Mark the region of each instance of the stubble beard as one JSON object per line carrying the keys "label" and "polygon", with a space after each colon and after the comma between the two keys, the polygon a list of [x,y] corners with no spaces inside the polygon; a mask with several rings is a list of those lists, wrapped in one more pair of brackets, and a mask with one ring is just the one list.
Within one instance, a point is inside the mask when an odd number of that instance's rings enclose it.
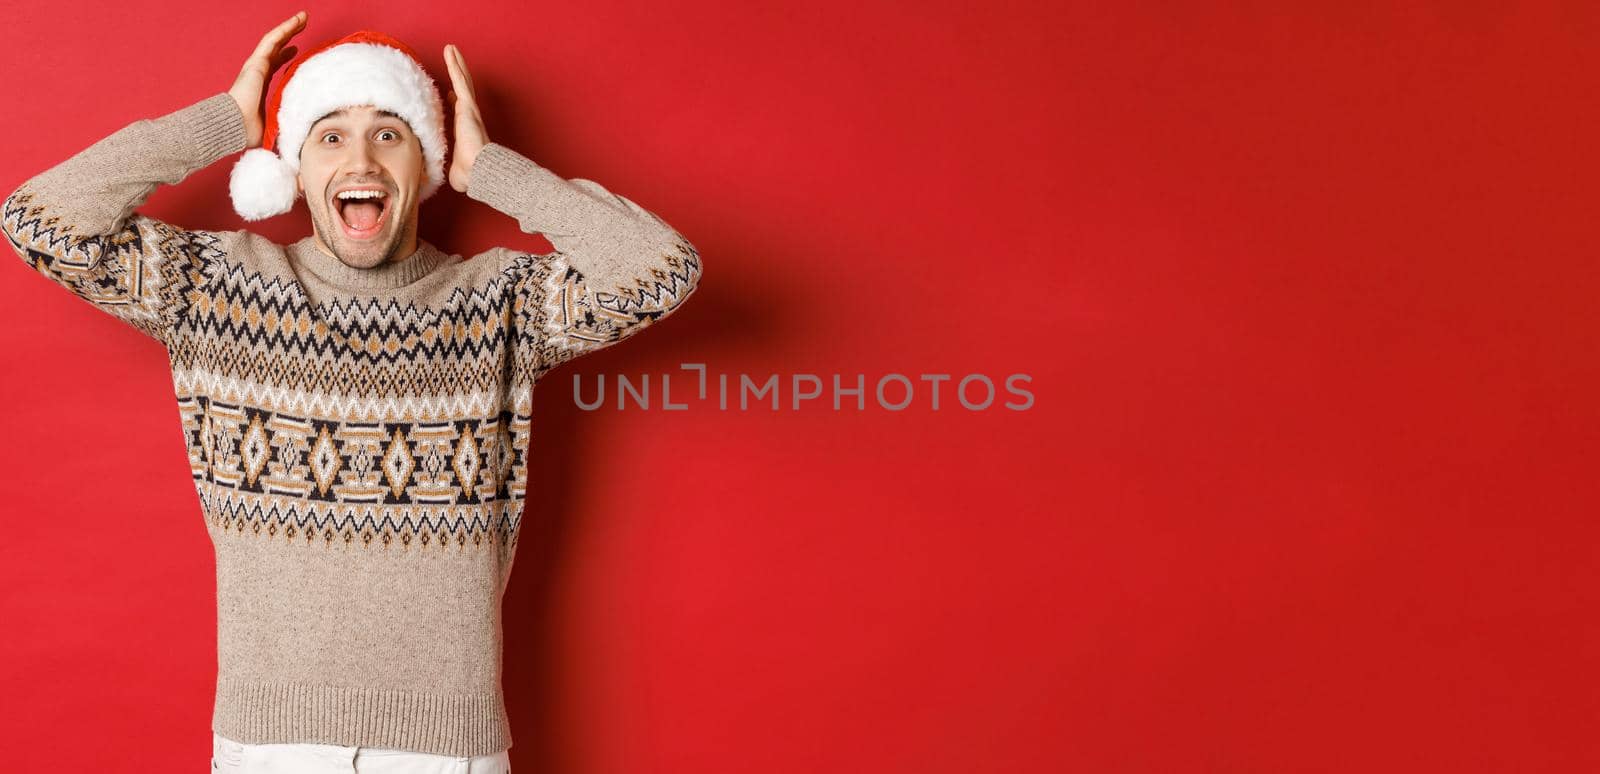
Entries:
{"label": "stubble beard", "polygon": [[[385,227],[390,234],[380,247],[374,249],[371,243],[355,243],[348,241],[338,220],[342,216],[336,211],[330,212],[324,211],[322,215],[312,218],[322,240],[342,263],[352,268],[362,269],[371,268],[391,262],[411,225],[409,214],[397,216],[390,212],[390,220]],[[379,256],[375,261],[373,255]]]}

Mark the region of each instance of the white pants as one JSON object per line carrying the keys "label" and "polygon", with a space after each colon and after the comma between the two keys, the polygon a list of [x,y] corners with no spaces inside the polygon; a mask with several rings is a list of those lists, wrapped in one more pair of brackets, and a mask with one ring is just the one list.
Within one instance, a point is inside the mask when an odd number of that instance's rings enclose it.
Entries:
{"label": "white pants", "polygon": [[247,744],[224,737],[213,731],[212,771],[221,774],[436,774],[510,774],[509,751],[471,757],[449,756],[390,749],[303,743],[285,744]]}

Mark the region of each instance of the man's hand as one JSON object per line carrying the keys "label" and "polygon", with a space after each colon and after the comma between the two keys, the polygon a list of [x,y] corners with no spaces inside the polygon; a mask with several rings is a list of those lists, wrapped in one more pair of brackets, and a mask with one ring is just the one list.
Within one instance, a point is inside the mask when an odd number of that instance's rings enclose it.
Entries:
{"label": "man's hand", "polygon": [[467,189],[472,167],[478,153],[489,141],[475,98],[471,78],[459,50],[452,44],[445,47],[444,55],[452,85],[451,97],[454,111],[454,145],[448,177],[448,182],[456,191],[464,193]]}
{"label": "man's hand", "polygon": [[247,60],[229,93],[238,104],[244,116],[244,124],[247,136],[246,149],[257,147],[262,143],[264,131],[264,96],[268,79],[279,66],[293,58],[297,50],[293,45],[286,48],[282,45],[304,28],[308,15],[306,11],[302,10],[267,33]]}

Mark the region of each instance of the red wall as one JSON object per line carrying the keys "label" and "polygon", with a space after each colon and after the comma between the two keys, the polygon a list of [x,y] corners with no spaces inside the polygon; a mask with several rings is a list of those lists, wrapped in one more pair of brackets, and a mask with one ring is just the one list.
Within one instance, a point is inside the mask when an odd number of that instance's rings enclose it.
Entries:
{"label": "red wall", "polygon": [[[592,178],[657,212],[699,246],[706,274],[696,297],[656,330],[555,372],[536,400],[535,485],[508,607],[507,670],[519,772],[784,772],[1581,771],[1599,766],[1595,494],[1597,357],[1595,197],[1600,11],[1583,4],[1385,4],[969,3],[573,4],[313,3],[239,12],[187,0],[157,6],[33,4],[0,27],[0,179],[6,190],[120,127],[226,90],[262,32],[301,7],[311,10],[306,42],[377,26],[413,44],[443,83],[443,44],[459,45],[480,89],[489,135],[568,177]],[[198,771],[208,753],[215,638],[213,568],[161,348],[12,260],[0,269],[5,421],[0,550],[0,742],[10,771]],[[570,378],[663,373],[689,361],[737,377],[864,375],[868,408],[832,411],[831,390],[797,410],[692,401],[684,411],[576,408]],[[502,215],[447,189],[422,208],[422,237],[467,256],[495,244],[542,245]],[[245,228],[226,201],[228,159],[152,196],[144,212],[192,228]],[[1003,392],[982,412],[919,392],[905,411],[879,407],[870,388],[889,374],[988,375]],[[310,232],[300,209],[250,228],[285,243]],[[1027,373],[1031,408],[1006,409],[1002,381]],[[673,401],[689,397],[693,374],[678,372]]]}

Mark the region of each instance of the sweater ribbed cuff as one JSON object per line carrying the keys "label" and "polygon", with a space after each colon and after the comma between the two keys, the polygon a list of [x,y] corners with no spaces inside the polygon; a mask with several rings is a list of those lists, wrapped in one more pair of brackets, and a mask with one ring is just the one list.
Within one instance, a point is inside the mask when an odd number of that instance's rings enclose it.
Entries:
{"label": "sweater ribbed cuff", "polygon": [[192,105],[177,112],[176,117],[197,145],[199,167],[207,166],[222,158],[245,149],[247,139],[243,115],[236,101],[225,91]]}
{"label": "sweater ribbed cuff", "polygon": [[595,221],[594,215],[603,212],[605,206],[587,195],[566,180],[506,146],[491,142],[481,148],[474,162],[466,192],[468,197],[482,202],[517,219],[525,232],[577,236],[589,233],[605,220]]}

